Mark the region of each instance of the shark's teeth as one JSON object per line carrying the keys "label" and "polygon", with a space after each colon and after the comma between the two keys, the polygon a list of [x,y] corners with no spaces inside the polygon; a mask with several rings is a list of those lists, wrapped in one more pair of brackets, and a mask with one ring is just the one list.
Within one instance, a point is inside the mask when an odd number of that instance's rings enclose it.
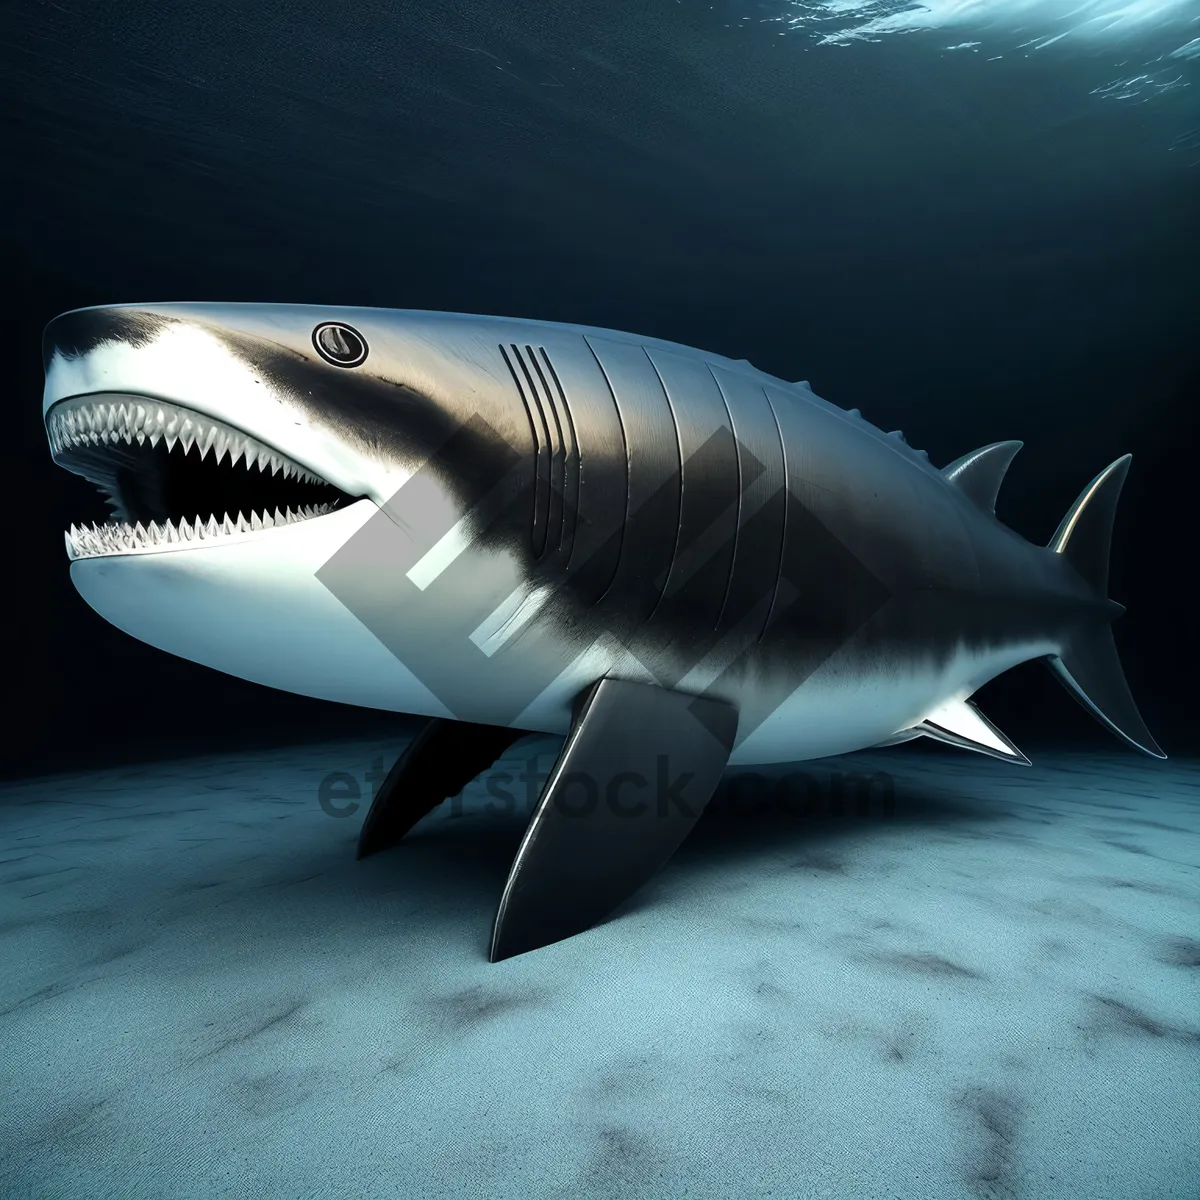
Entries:
{"label": "shark's teeth", "polygon": [[[326,481],[254,438],[201,414],[161,401],[132,397],[104,399],[98,397],[65,402],[50,409],[46,422],[49,444],[55,458],[79,447],[162,444],[168,453],[195,454],[221,463],[228,455],[229,465],[283,479],[319,485]],[[196,544],[246,536],[330,513],[338,506],[336,502],[294,509],[198,515],[175,522],[129,523],[120,501],[100,484],[113,519],[89,527],[71,526],[64,536],[70,559],[162,549],[184,549]]]}
{"label": "shark's teeth", "polygon": [[212,419],[165,402],[131,399],[122,401],[84,400],[54,407],[47,416],[47,432],[52,452],[56,456],[75,447],[109,444],[144,444],[147,440],[153,447],[163,441],[170,452],[180,447],[185,454],[196,450],[203,458],[213,453],[218,463],[228,456],[230,464],[286,478],[317,484],[324,482],[316,475],[250,436]]}
{"label": "shark's teeth", "polygon": [[231,537],[241,537],[325,515],[335,508],[335,504],[322,504],[284,512],[238,512],[235,517],[225,513],[219,521],[215,516],[161,523],[151,522],[146,526],[117,521],[81,527],[72,524],[64,536],[68,556],[71,560],[107,555],[186,547],[198,541],[208,543]]}

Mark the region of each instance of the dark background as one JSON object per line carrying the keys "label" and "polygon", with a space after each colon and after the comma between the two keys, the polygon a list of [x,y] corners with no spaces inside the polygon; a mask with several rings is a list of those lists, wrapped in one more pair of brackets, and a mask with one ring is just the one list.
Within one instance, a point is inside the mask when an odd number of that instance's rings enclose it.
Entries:
{"label": "dark background", "polygon": [[[580,5],[483,0],[417,8],[372,0],[163,3],[159,0],[31,0],[5,6],[1,85],[0,248],[8,387],[2,470],[6,487],[4,648],[10,710],[0,771],[8,775],[397,727],[403,719],[278,694],[166,656],[108,627],[71,589],[61,535],[87,485],[51,466],[40,419],[40,330],[55,313],[89,304],[190,299],[284,301],[445,309],[575,321],[632,330],[742,357],[906,435],[940,464],[989,440],[1024,439],[998,506],[1002,520],[1043,543],[1083,486],[1118,454],[1135,454],[1116,529],[1111,594],[1130,608],[1116,628],[1126,670],[1147,721],[1170,755],[1196,750],[1194,587],[1198,475],[1195,404],[1200,394],[1200,58],[1171,60],[1138,95],[1099,90],[1188,40],[1147,28],[1118,43],[1069,39],[1036,53],[1016,49],[1026,37],[991,27],[981,48],[949,51],[969,34],[929,32],[831,46],[777,21],[788,0],[773,5],[613,0]],[[1020,745],[1117,746],[1038,666],[1024,666],[984,689],[982,707]]]}

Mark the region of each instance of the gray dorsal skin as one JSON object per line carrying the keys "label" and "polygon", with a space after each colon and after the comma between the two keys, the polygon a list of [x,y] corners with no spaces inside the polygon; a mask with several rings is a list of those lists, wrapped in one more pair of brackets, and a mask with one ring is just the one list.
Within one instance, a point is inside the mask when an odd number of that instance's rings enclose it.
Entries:
{"label": "gray dorsal skin", "polygon": [[1015,456],[1023,446],[1023,441],[1011,440],[991,444],[964,455],[942,469],[943,476],[987,512],[994,513],[999,491],[1008,469]]}
{"label": "gray dorsal skin", "polygon": [[[322,699],[422,716],[431,722],[394,768],[362,829],[361,854],[389,846],[525,731],[566,738],[508,880],[493,934],[493,958],[544,944],[602,919],[664,862],[706,802],[723,768],[799,762],[921,736],[1019,763],[1027,761],[969,700],[986,682],[1020,663],[1040,658],[1102,722],[1144,753],[1162,756],[1135,708],[1109,629],[1122,608],[1105,596],[1114,511],[1129,459],[1119,459],[1085,487],[1048,547],[1031,543],[996,520],[996,492],[1020,442],[987,445],[939,471],[897,431],[890,434],[813,392],[717,354],[624,332],[532,320],[382,309],[243,304],[145,304],[79,310],[54,320],[45,333],[44,418],[53,459],[111,495],[112,520],[66,535],[72,581],[88,603],[114,625],[160,649],[258,683]],[[654,821],[623,806],[630,778],[656,776],[660,757],[688,787],[689,812]],[[620,800],[570,819],[572,774]]]}

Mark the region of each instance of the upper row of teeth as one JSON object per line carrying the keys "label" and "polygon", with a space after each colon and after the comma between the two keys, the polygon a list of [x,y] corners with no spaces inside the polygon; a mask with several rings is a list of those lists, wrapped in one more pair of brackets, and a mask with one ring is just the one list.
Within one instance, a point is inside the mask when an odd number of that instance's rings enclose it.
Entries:
{"label": "upper row of teeth", "polygon": [[79,446],[123,443],[156,445],[163,440],[171,451],[179,444],[187,454],[196,446],[202,458],[212,453],[218,463],[228,455],[231,466],[243,460],[245,465],[308,483],[321,483],[319,478],[247,435],[169,404],[132,401],[76,405],[61,411],[51,410],[46,425],[53,454]]}

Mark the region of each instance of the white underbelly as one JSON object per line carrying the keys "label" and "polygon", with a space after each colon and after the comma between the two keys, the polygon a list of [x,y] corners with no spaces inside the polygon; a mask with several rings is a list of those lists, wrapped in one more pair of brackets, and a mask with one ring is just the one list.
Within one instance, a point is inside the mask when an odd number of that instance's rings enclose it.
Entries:
{"label": "white underbelly", "polygon": [[831,658],[767,717],[749,731],[742,730],[730,760],[731,766],[803,761],[872,747],[915,725],[948,700],[967,698],[989,680],[1020,663],[1055,652],[1058,647],[1048,641],[1001,646],[982,652],[959,651],[940,666],[931,661],[928,666],[882,662],[869,668],[855,662],[852,648]]}

